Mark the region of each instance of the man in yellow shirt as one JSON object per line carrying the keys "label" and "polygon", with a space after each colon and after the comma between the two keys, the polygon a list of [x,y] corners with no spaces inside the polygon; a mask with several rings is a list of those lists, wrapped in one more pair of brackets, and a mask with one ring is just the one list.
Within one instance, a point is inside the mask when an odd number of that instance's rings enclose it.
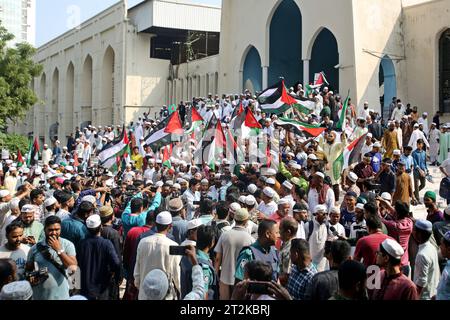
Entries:
{"label": "man in yellow shirt", "polygon": [[140,171],[142,170],[143,164],[143,157],[139,152],[139,146],[138,148],[137,146],[133,148],[133,151],[131,156],[131,160],[134,161],[135,168]]}

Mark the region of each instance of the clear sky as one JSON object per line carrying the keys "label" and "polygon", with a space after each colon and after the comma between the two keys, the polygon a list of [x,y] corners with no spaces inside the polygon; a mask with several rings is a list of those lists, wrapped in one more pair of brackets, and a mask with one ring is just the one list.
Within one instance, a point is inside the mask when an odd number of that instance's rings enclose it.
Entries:
{"label": "clear sky", "polygon": [[[37,0],[36,25],[36,46],[39,46],[51,40],[61,34],[74,27],[110,6],[120,0]],[[222,0],[188,0],[192,2],[216,5],[220,5]],[[144,0],[128,0],[129,8]]]}

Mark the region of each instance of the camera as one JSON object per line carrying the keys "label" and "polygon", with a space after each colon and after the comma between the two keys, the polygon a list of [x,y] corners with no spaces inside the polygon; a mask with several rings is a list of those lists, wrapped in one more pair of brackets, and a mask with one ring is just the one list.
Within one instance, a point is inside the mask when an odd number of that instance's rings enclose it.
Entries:
{"label": "camera", "polygon": [[25,275],[26,280],[33,286],[36,286],[44,282],[48,279],[49,275],[48,268],[44,267],[45,268],[40,268],[39,270],[30,272],[26,272]]}
{"label": "camera", "polygon": [[182,256],[186,255],[186,251],[187,247],[185,246],[170,246],[169,249],[169,254],[172,255]]}

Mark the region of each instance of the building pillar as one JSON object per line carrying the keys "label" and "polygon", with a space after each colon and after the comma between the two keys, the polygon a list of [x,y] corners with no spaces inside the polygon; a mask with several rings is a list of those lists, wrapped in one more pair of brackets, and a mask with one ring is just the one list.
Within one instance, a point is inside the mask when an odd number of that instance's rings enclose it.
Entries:
{"label": "building pillar", "polygon": [[309,80],[310,82],[309,75],[309,65],[310,59],[304,59],[303,62],[303,73],[304,71],[303,80],[303,86],[309,85]]}
{"label": "building pillar", "polygon": [[268,88],[268,66],[263,66],[262,68],[263,74],[262,73],[262,78],[263,84],[262,82],[263,87],[262,90],[266,90],[264,89]]}
{"label": "building pillar", "polygon": [[244,81],[243,70],[239,70],[239,93],[242,93],[244,90],[244,83],[243,83]]}

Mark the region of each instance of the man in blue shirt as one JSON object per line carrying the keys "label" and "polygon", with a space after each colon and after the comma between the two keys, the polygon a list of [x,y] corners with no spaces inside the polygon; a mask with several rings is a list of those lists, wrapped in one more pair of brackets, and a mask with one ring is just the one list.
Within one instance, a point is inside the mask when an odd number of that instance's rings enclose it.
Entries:
{"label": "man in blue shirt", "polygon": [[128,203],[125,209],[122,214],[123,232],[123,236],[125,240],[128,231],[132,228],[138,226],[144,226],[146,223],[146,218],[148,213],[156,210],[160,206],[161,202],[161,187],[159,187],[156,192],[156,194],[153,199],[152,203],[149,208],[143,211],[143,204],[142,193],[147,193],[150,197],[152,195],[149,189],[145,189],[141,192],[135,195]]}
{"label": "man in blue shirt", "polygon": [[77,209],[66,219],[62,222],[61,227],[61,236],[73,243],[78,253],[79,250],[79,245],[81,241],[87,237],[88,233],[85,223],[86,219],[93,213],[94,209],[93,204],[87,201],[83,201]]}
{"label": "man in blue shirt", "polygon": [[371,156],[371,165],[374,172],[374,173],[378,173],[380,170],[381,166],[382,156],[380,152],[381,145],[379,142],[375,142],[377,143],[374,143],[372,151],[370,152]]}
{"label": "man in blue shirt", "polygon": [[401,161],[405,163],[405,172],[409,174],[411,174],[413,170],[414,166],[414,161],[411,155],[412,151],[412,147],[408,146],[407,145],[404,149],[404,154],[401,155],[400,160]]}
{"label": "man in blue shirt", "polygon": [[[412,153],[412,157],[414,162],[414,171],[413,171],[415,194],[416,199],[420,202],[419,197],[419,192],[425,187],[426,183],[426,175],[428,174],[428,170],[426,162],[426,152],[423,150],[424,142],[422,139],[417,139],[417,149]],[[418,184],[420,180],[420,185]]]}

